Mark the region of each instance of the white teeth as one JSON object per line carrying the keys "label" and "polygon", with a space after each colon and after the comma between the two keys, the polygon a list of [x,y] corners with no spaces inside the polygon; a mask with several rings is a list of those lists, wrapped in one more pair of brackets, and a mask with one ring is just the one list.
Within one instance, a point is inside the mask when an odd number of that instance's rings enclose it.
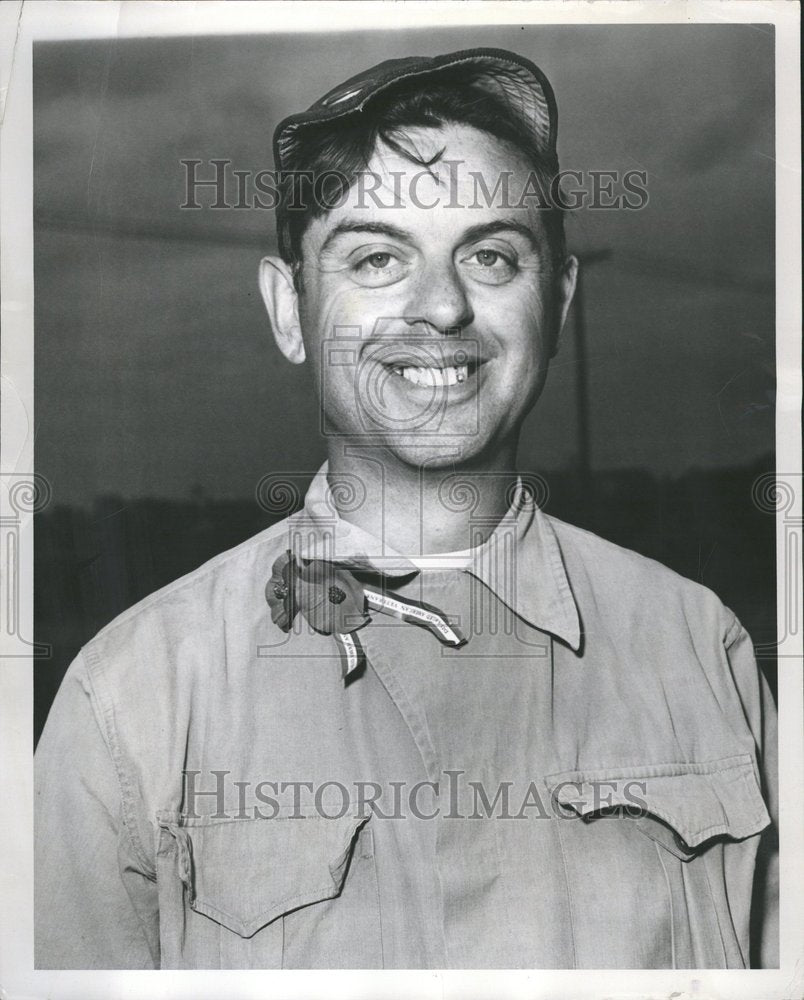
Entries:
{"label": "white teeth", "polygon": [[402,377],[413,384],[437,388],[462,383],[468,378],[468,365],[461,365],[444,368],[416,367],[397,367],[393,368],[394,373]]}

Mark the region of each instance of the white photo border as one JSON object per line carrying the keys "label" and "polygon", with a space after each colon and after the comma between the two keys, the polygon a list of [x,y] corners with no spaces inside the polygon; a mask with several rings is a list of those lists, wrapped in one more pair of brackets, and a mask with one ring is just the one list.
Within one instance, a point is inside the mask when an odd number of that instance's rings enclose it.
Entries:
{"label": "white photo border", "polygon": [[[695,0],[689,2],[540,0],[486,2],[442,0],[402,3],[385,0],[268,2],[62,2],[47,0],[31,5],[19,0],[0,5],[0,288],[2,292],[2,482],[0,490],[0,525],[10,516],[9,484],[28,479],[33,489],[34,400],[33,395],[33,222],[32,43],[40,40],[237,34],[513,24],[562,24],[773,23],[776,43],[776,327],[777,387],[776,442],[777,479],[790,484],[793,505],[777,511],[777,595],[780,664],[778,684],[780,712],[781,966],[778,970],[725,971],[707,970],[301,972],[45,971],[33,970],[33,839],[32,744],[33,661],[6,647],[7,629],[0,637],[0,760],[6,815],[0,827],[2,914],[0,921],[0,996],[77,998],[166,997],[218,1000],[222,997],[373,998],[517,997],[640,998],[675,996],[737,1000],[791,1000],[804,994],[804,683],[801,633],[790,634],[785,609],[802,596],[801,359],[801,306],[799,4],[788,0]],[[33,517],[29,514],[19,522],[19,614],[16,638],[33,636]],[[0,571],[5,603],[15,583],[5,537]],[[790,531],[798,536],[791,565]]]}

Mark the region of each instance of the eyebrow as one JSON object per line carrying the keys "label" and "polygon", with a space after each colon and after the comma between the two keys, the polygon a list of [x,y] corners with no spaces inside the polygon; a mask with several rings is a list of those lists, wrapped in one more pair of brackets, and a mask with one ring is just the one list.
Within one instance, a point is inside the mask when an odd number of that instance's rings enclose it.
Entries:
{"label": "eyebrow", "polygon": [[318,254],[323,254],[335,240],[344,235],[352,233],[361,233],[385,236],[412,245],[414,241],[412,234],[396,226],[387,223],[355,222],[341,221],[328,234]]}
{"label": "eyebrow", "polygon": [[522,236],[529,242],[531,249],[536,250],[540,249],[540,243],[532,229],[523,223],[511,218],[505,218],[492,221],[472,227],[463,234],[462,244],[476,242],[485,238],[507,232],[514,232]]}
{"label": "eyebrow", "polygon": [[[410,232],[389,223],[371,222],[357,222],[341,221],[330,231],[320,249],[319,254],[325,253],[332,243],[342,236],[355,233],[385,236],[410,245],[415,245],[415,238]],[[461,235],[460,246],[506,232],[514,232],[525,238],[533,250],[540,250],[540,244],[534,232],[523,223],[511,218],[504,218],[472,226]]]}

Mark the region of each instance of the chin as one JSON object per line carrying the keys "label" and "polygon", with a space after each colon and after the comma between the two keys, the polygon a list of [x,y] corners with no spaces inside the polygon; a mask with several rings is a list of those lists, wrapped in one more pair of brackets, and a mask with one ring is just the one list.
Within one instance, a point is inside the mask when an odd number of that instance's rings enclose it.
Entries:
{"label": "chin", "polygon": [[481,440],[479,435],[451,436],[434,434],[429,436],[417,435],[395,437],[387,440],[385,445],[389,453],[406,465],[419,469],[453,469],[457,466],[476,463],[488,448],[489,440]]}

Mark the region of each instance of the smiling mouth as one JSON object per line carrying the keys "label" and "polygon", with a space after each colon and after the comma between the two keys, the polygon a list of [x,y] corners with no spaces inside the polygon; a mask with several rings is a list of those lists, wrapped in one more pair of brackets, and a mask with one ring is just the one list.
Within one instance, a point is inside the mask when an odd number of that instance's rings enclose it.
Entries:
{"label": "smiling mouth", "polygon": [[406,380],[414,385],[428,387],[441,387],[460,384],[466,381],[479,367],[477,363],[471,363],[453,366],[437,367],[433,366],[421,367],[393,365],[388,367],[393,374]]}

